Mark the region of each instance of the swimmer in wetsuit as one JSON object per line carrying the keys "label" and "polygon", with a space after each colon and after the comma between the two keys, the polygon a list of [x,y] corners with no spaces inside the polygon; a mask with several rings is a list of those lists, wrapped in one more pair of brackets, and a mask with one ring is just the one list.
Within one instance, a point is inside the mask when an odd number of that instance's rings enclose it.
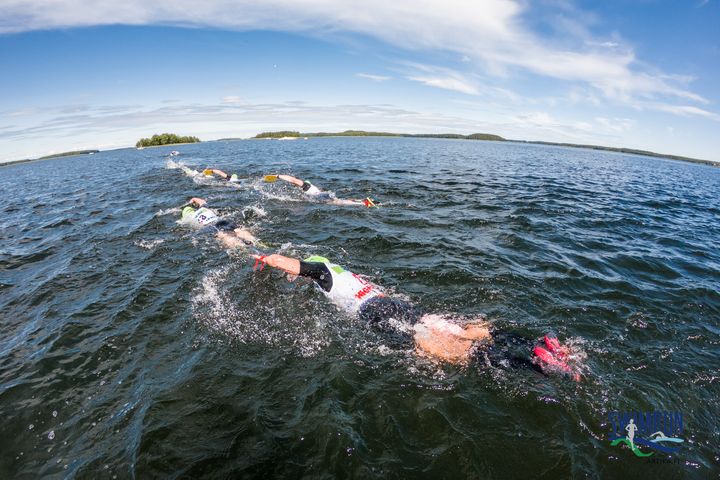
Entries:
{"label": "swimmer in wetsuit", "polygon": [[436,360],[457,364],[468,364],[472,362],[496,366],[529,367],[544,373],[553,372],[567,374],[577,382],[580,378],[579,373],[568,364],[568,352],[555,337],[547,335],[540,341],[514,333],[496,330],[481,317],[461,326],[446,315],[423,314],[420,309],[406,301],[387,296],[381,287],[373,284],[323,257],[313,256],[303,260],[274,254],[267,256],[253,255],[257,263],[274,267],[292,275],[311,278],[323,293],[340,309],[357,315],[365,323],[402,340],[412,341],[417,353]]}
{"label": "swimmer in wetsuit", "polygon": [[307,181],[304,181],[290,175],[281,174],[279,175],[269,175],[265,177],[267,181],[275,181],[275,179],[280,179],[297,186],[301,188],[304,194],[312,197],[319,201],[335,205],[365,206],[369,208],[375,206],[375,204],[369,197],[363,200],[353,199],[338,199],[331,193],[320,190],[319,188]]}
{"label": "swimmer in wetsuit", "polygon": [[247,247],[258,245],[258,241],[249,231],[234,224],[228,220],[223,219],[213,210],[207,207],[207,201],[201,198],[193,197],[182,210],[181,217],[182,221],[198,228],[214,230],[218,239],[228,248]]}
{"label": "swimmer in wetsuit", "polygon": [[232,183],[236,183],[240,182],[237,174],[230,175],[223,171],[218,169],[206,168],[202,173],[206,176],[212,176],[216,175],[225,180]]}

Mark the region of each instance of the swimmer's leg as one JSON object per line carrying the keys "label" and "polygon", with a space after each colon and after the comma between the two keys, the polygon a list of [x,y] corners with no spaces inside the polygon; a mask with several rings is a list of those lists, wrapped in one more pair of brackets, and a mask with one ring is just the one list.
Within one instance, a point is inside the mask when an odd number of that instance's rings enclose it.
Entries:
{"label": "swimmer's leg", "polygon": [[258,243],[256,238],[248,231],[242,228],[236,228],[231,231],[219,231],[217,234],[217,238],[228,248],[244,248],[255,245]]}
{"label": "swimmer's leg", "polygon": [[345,206],[363,206],[363,203],[360,201],[345,199],[341,199],[333,198],[329,200],[326,202],[332,205]]}
{"label": "swimmer's leg", "polygon": [[243,228],[235,228],[234,233],[238,238],[255,246],[258,242],[257,238],[249,231]]}

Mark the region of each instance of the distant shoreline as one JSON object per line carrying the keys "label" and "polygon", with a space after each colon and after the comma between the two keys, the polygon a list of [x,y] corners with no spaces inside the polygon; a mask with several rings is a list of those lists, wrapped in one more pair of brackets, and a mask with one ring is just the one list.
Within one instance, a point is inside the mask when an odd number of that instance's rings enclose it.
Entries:
{"label": "distant shoreline", "polygon": [[[271,134],[283,134],[282,137],[290,136],[301,138],[352,137],[430,138],[457,140],[490,141],[574,148],[580,149],[604,151],[686,162],[716,167],[720,167],[720,162],[695,158],[622,147],[610,147],[595,145],[565,143],[559,142],[551,142],[536,140],[526,140],[506,139],[497,135],[485,134],[473,134],[469,135],[453,134],[414,134],[379,132],[349,131],[332,133],[265,132]],[[49,160],[71,156],[87,155],[100,152],[100,150],[85,150],[87,151],[68,152],[32,159],[23,159],[0,163],[0,167],[43,160]],[[235,141],[276,139],[282,136],[268,136],[260,137],[256,136],[247,139],[234,137],[217,139],[212,141]],[[174,145],[190,145],[204,142],[187,142],[174,144],[149,146],[144,148],[170,147]],[[137,149],[133,145],[110,150]],[[292,133],[295,135],[283,135],[287,133]]]}
{"label": "distant shoreline", "polygon": [[612,147],[584,144],[576,144],[560,142],[551,142],[535,140],[526,140],[506,139],[496,135],[480,133],[467,135],[457,134],[412,134],[381,132],[370,132],[350,130],[344,132],[326,133],[303,133],[290,131],[270,132],[264,132],[250,139],[274,139],[292,137],[300,138],[305,137],[388,137],[415,138],[429,138],[494,141],[553,146],[604,151],[636,155],[694,163],[717,167],[720,167],[720,162],[677,155],[665,154],[644,150],[621,147]]}
{"label": "distant shoreline", "polygon": [[52,159],[69,157],[73,156],[90,155],[101,152],[100,150],[94,149],[90,149],[88,150],[84,150],[64,152],[61,153],[48,155],[34,159],[26,159],[18,160],[7,162],[0,163],[0,166],[3,166],[17,164],[31,162],[45,160],[52,160]]}
{"label": "distant shoreline", "polygon": [[514,143],[533,144],[537,145],[554,146],[590,150],[608,151],[611,152],[636,155],[694,163],[707,165],[716,167],[720,167],[720,162],[676,155],[658,153],[656,152],[620,147],[610,147],[593,145],[577,144],[554,142],[538,141],[516,140],[507,140]]}

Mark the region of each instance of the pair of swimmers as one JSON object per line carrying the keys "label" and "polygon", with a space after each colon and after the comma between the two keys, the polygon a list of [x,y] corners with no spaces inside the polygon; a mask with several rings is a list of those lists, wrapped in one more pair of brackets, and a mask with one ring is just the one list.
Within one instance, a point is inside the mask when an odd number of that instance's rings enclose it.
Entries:
{"label": "pair of swimmers", "polygon": [[[364,199],[340,199],[336,197],[331,193],[320,189],[308,181],[300,179],[290,175],[284,174],[264,175],[264,181],[268,183],[273,183],[279,179],[301,188],[303,193],[317,201],[328,204],[344,206],[354,206],[377,207],[374,201],[368,197]],[[240,180],[237,174],[229,174],[219,169],[207,167],[201,172],[196,171],[181,165],[182,169],[191,176],[202,175],[208,178],[213,178],[216,176],[231,183],[238,183]]]}
{"label": "pair of swimmers", "polygon": [[[539,340],[494,328],[482,317],[472,318],[460,325],[451,315],[423,313],[419,308],[404,300],[391,297],[380,287],[318,255],[302,260],[277,254],[266,255],[252,254],[256,264],[262,269],[266,265],[280,270],[292,276],[307,277],[340,309],[356,316],[368,326],[407,345],[412,344],[419,355],[442,362],[464,365],[472,363],[502,367],[527,367],[546,373],[561,373],[579,382],[580,374],[570,363],[570,351],[551,335],[545,335]],[[219,241],[229,248],[244,248],[257,247],[258,242],[252,233],[221,217],[200,198],[192,198],[182,210],[182,220],[201,228],[214,230]]]}

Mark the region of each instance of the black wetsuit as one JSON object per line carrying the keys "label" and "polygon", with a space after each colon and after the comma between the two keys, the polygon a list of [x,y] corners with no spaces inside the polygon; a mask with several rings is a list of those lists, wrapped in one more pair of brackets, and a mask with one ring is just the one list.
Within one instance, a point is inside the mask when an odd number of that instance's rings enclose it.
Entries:
{"label": "black wetsuit", "polygon": [[517,333],[500,330],[490,330],[492,341],[488,342],[483,341],[477,342],[471,355],[471,359],[473,363],[483,366],[489,365],[494,367],[503,368],[530,368],[542,372],[540,368],[533,360],[533,347],[538,343],[535,339]]}
{"label": "black wetsuit", "polygon": [[[413,344],[413,335],[411,328],[400,330],[390,325],[390,319],[405,323],[409,326],[415,325],[423,315],[422,309],[406,301],[385,296],[379,296],[370,299],[362,304],[358,313],[360,319],[370,326],[383,332],[387,339],[399,345],[408,346]],[[534,339],[520,334],[498,330],[491,330],[490,334],[492,338],[492,342],[482,341],[476,343],[471,356],[473,362],[483,366],[489,364],[495,367],[507,367],[516,368],[527,367],[542,371],[532,360],[532,348],[537,343]],[[320,288],[327,292],[331,291],[333,284],[333,278],[326,263],[318,262],[312,262],[300,261],[300,276],[311,278]]]}

